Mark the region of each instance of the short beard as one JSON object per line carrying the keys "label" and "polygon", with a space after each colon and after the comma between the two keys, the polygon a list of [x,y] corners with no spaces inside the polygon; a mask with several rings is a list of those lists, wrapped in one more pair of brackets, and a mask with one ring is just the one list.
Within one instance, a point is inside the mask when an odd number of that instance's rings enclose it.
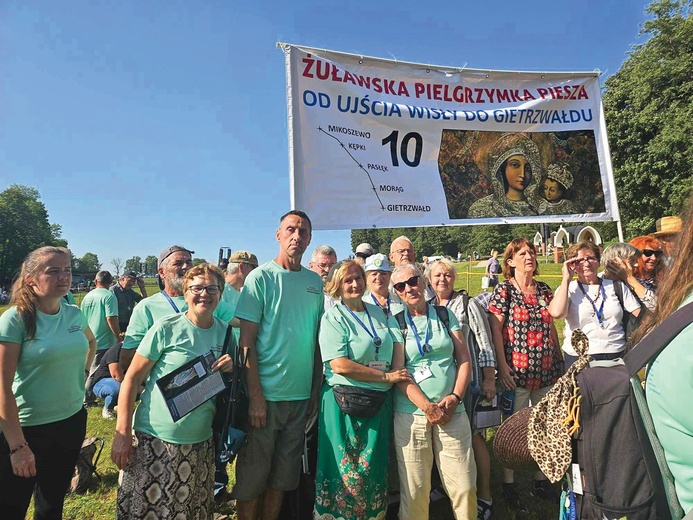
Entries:
{"label": "short beard", "polygon": [[171,289],[176,291],[179,295],[183,295],[183,277],[181,276],[179,277],[171,277],[166,280],[168,285]]}

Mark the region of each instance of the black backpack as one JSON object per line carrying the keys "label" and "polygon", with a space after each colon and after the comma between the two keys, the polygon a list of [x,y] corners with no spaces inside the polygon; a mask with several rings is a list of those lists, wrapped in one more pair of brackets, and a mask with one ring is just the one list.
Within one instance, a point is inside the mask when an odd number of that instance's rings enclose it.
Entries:
{"label": "black backpack", "polygon": [[619,520],[678,520],[685,516],[677,499],[673,479],[665,460],[663,451],[655,432],[641,383],[637,373],[660,353],[678,333],[693,321],[693,304],[689,304],[674,313],[619,360],[593,362],[576,376],[581,398],[580,417],[581,428],[577,437],[573,442],[573,461],[579,464],[584,495],[576,495],[578,519]]}

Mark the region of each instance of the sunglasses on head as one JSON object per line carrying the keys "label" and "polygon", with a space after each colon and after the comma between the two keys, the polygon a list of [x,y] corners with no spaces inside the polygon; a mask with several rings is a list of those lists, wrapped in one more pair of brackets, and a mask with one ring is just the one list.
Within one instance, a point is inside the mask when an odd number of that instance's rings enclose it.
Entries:
{"label": "sunglasses on head", "polygon": [[405,288],[405,285],[412,287],[418,286],[419,277],[420,276],[416,275],[411,277],[405,281],[393,284],[394,289],[398,292],[402,292]]}
{"label": "sunglasses on head", "polygon": [[663,254],[663,251],[659,250],[644,249],[642,252],[643,256],[650,257],[654,255],[657,259],[658,258]]}

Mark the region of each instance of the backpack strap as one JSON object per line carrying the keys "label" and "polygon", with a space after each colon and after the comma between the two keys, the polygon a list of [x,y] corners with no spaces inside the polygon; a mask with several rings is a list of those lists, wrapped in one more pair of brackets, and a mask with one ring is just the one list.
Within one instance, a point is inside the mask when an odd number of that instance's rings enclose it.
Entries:
{"label": "backpack strap", "polygon": [[655,329],[651,331],[623,357],[625,363],[630,377],[632,377],[665,349],[672,340],[685,328],[693,322],[693,302],[678,309],[667,318]]}
{"label": "backpack strap", "polygon": [[404,340],[406,343],[406,339],[408,330],[406,322],[404,315],[404,310],[403,310],[398,313],[394,315],[394,317],[397,321],[399,325]]}
{"label": "backpack strap", "polygon": [[446,306],[433,305],[434,308],[437,314],[439,319],[443,324],[449,335],[451,335],[450,326],[450,320],[448,310]]}

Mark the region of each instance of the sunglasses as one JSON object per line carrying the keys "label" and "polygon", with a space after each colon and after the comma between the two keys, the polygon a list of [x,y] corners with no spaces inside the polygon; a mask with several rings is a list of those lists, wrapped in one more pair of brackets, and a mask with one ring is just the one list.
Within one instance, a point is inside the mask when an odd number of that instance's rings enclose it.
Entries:
{"label": "sunglasses", "polygon": [[402,292],[405,288],[405,285],[408,285],[410,287],[418,287],[419,277],[420,276],[416,275],[405,281],[393,284],[393,288],[398,292]]}
{"label": "sunglasses", "polygon": [[644,249],[642,252],[643,256],[650,257],[654,255],[657,259],[658,258],[663,254],[663,251],[659,250]]}

